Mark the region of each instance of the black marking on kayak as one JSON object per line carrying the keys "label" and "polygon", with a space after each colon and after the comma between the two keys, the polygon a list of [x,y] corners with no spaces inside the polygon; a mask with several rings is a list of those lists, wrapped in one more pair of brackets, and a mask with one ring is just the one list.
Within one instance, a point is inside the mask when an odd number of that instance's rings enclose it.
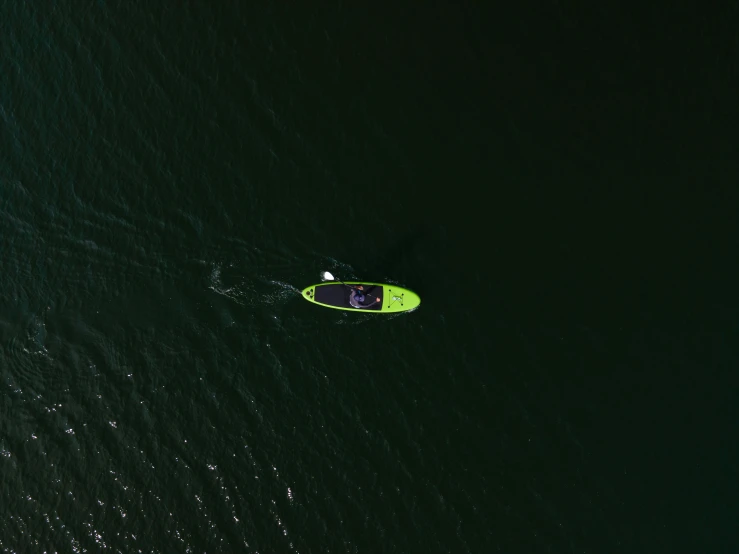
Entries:
{"label": "black marking on kayak", "polygon": [[[366,308],[354,308],[349,301],[351,293],[351,289],[345,285],[339,284],[330,284],[319,286],[314,288],[313,297],[317,303],[356,310],[380,310],[382,302],[374,302]],[[382,293],[370,295],[370,292],[383,287],[375,285],[365,285],[357,284],[356,287],[363,286],[365,290],[362,291],[365,296],[365,303],[369,304],[372,301],[377,297],[382,297]]]}
{"label": "black marking on kayak", "polygon": [[400,303],[401,306],[403,306],[403,299],[404,293],[401,293],[400,296],[394,295],[393,296],[392,289],[388,288],[388,296],[393,301],[389,304],[388,304],[387,308],[390,308],[396,301]]}

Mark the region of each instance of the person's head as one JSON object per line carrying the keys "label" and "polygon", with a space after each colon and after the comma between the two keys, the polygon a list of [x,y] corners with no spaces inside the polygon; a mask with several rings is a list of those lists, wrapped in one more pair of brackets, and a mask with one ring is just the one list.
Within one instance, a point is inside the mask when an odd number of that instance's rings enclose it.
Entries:
{"label": "person's head", "polygon": [[364,294],[361,294],[363,293],[357,291],[355,298],[359,303],[364,302],[365,298]]}

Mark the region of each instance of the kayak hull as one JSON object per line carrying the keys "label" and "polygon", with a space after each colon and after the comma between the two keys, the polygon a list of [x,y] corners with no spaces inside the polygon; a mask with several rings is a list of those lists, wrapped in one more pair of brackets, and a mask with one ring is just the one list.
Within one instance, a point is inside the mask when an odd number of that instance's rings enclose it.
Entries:
{"label": "kayak hull", "polygon": [[[302,297],[313,304],[329,308],[355,312],[361,312],[374,314],[406,312],[415,309],[421,304],[420,297],[413,291],[396,285],[358,281],[347,281],[346,285],[332,281],[306,287],[302,292]],[[360,308],[353,307],[349,302],[351,290],[347,285],[357,287],[362,286],[365,297],[365,306]]]}

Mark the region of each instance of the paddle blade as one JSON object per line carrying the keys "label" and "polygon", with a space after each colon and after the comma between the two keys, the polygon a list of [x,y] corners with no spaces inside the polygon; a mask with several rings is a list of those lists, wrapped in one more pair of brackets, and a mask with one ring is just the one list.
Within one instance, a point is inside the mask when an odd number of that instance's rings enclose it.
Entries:
{"label": "paddle blade", "polygon": [[324,280],[328,280],[332,281],[334,280],[334,276],[329,272],[328,271],[324,271],[322,274],[322,279]]}

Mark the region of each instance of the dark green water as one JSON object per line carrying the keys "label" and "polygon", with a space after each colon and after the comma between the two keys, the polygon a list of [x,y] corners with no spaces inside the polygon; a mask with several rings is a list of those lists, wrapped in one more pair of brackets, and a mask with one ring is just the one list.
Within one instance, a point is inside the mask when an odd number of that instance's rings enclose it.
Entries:
{"label": "dark green water", "polygon": [[[527,8],[489,14],[439,5],[382,10],[340,2],[318,8],[197,3],[168,8],[101,1],[89,3],[2,2],[0,46],[0,261],[0,549],[9,552],[673,552],[732,552],[737,511],[737,389],[729,384],[738,358],[735,280],[737,175],[734,47],[714,37],[733,32],[730,13],[711,34],[649,13],[638,26],[616,10],[588,13],[551,6],[533,18]],[[323,310],[301,300],[299,290],[318,280],[322,269],[341,277],[398,283],[419,292],[424,302],[417,312],[388,318]]]}

